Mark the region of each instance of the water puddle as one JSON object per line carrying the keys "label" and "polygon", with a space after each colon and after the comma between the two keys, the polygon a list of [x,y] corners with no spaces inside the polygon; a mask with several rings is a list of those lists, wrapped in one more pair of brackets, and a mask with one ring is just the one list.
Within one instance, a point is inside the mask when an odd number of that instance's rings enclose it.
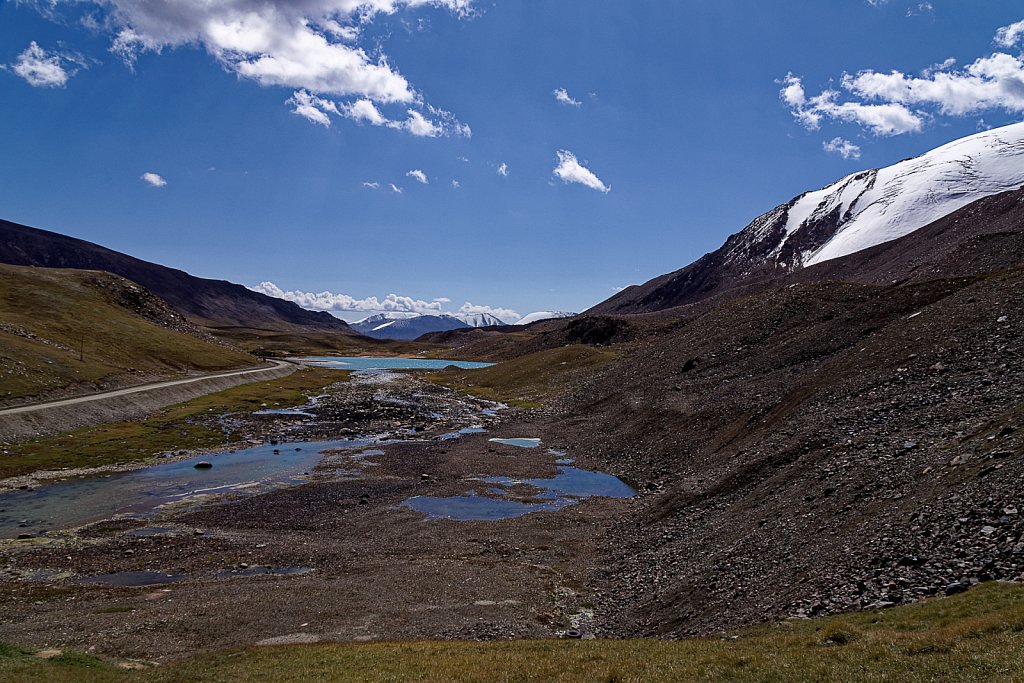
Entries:
{"label": "water puddle", "polygon": [[[613,475],[567,466],[573,461],[565,457],[565,453],[548,451],[557,458],[558,474],[551,478],[517,479],[506,477],[485,477],[478,480],[489,485],[484,496],[472,489],[462,496],[441,497],[417,496],[403,501],[400,505],[426,514],[428,519],[446,519],[462,521],[480,521],[510,519],[541,511],[557,511],[591,497],[631,498],[637,495],[635,490]],[[540,445],[540,439],[490,439],[499,442],[530,442],[530,445],[510,444],[533,449]],[[527,491],[526,496],[516,494]]]}
{"label": "water puddle", "polygon": [[491,442],[522,448],[526,448],[530,449],[539,447],[541,443],[541,439],[537,438],[492,438],[488,440]]}
{"label": "water puddle", "polygon": [[350,357],[315,356],[311,357],[294,357],[287,360],[323,367],[346,370],[360,371],[420,369],[442,369],[449,366],[454,366],[461,369],[475,369],[489,367],[494,364],[489,363],[436,359],[389,357]]}
{"label": "water puddle", "polygon": [[114,573],[81,577],[71,580],[72,584],[89,585],[103,585],[121,587],[136,587],[165,585],[188,579],[187,575],[175,575],[152,571],[127,571]]}
{"label": "water puddle", "polygon": [[487,430],[478,424],[470,427],[462,428],[457,431],[443,434],[437,438],[442,441],[456,439],[462,436],[472,434],[483,433]]}
{"label": "water puddle", "polygon": [[[201,497],[227,493],[241,495],[261,492],[277,486],[303,483],[302,477],[320,462],[323,452],[331,449],[362,448],[370,443],[364,440],[340,440],[335,441],[264,444],[235,451],[202,455],[138,470],[99,477],[74,479],[47,485],[31,491],[16,491],[0,494],[0,538],[15,538],[21,533],[70,528],[120,515],[149,515],[162,505]],[[213,465],[207,469],[195,468],[201,461]]]}

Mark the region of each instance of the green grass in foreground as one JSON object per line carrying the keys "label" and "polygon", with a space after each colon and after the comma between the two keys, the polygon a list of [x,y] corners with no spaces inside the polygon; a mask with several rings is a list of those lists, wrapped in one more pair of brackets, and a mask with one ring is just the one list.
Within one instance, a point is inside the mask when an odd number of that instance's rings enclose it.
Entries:
{"label": "green grass in foreground", "polygon": [[583,345],[572,345],[537,352],[499,363],[488,368],[469,370],[450,368],[428,376],[430,380],[448,387],[486,399],[504,402],[517,407],[539,407],[553,391],[562,386],[570,373],[602,366],[615,358],[614,352]]}
{"label": "green grass in foreground", "polygon": [[85,428],[66,433],[38,438],[9,447],[7,455],[0,455],[0,479],[41,470],[100,466],[125,463],[147,458],[164,451],[199,448],[210,448],[230,443],[236,439],[233,435],[224,433],[212,418],[226,413],[251,412],[265,406],[291,406],[303,403],[307,395],[335,382],[347,380],[350,374],[346,371],[304,368],[284,378],[239,386],[166,408],[145,420],[120,422]]}
{"label": "green grass in foreground", "polygon": [[936,599],[906,607],[805,621],[788,621],[741,631],[726,638],[708,638],[674,642],[643,640],[601,641],[441,642],[306,645],[253,648],[199,655],[143,671],[123,672],[111,663],[71,652],[43,662],[28,650],[14,647],[0,648],[0,681],[142,681],[162,683],[185,681],[211,682],[228,681],[555,681],[567,683],[599,681],[901,681],[1024,681],[1024,586],[989,582],[956,597]]}

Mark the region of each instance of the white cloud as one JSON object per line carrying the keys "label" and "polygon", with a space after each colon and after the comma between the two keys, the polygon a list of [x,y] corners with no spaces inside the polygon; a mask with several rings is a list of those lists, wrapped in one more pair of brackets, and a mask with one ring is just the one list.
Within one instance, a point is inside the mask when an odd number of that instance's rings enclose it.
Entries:
{"label": "white cloud", "polygon": [[374,182],[367,181],[362,182],[362,187],[374,190],[380,189],[381,185],[379,182],[373,181]]}
{"label": "white cloud", "polygon": [[398,194],[402,194],[402,189],[394,184],[395,183],[389,183],[389,186],[392,192]]}
{"label": "white cloud", "polygon": [[[142,52],[160,52],[165,48],[198,44],[232,72],[265,86],[287,87],[297,92],[289,102],[294,112],[317,124],[329,126],[329,114],[336,114],[421,135],[465,135],[468,129],[449,114],[434,122],[422,116],[392,123],[378,110],[375,118],[362,102],[380,105],[400,105],[405,109],[422,110],[436,116],[432,108],[378,47],[365,47],[361,27],[380,14],[392,14],[407,8],[440,7],[464,18],[474,13],[472,0],[226,0],[218,3],[207,0],[89,0],[107,12],[98,26],[107,26],[114,34],[111,50],[132,65]],[[352,98],[345,104],[303,101],[312,96],[319,98]]]}
{"label": "white cloud", "polygon": [[839,154],[845,159],[859,159],[861,155],[861,148],[853,143],[840,137],[836,137],[830,141],[823,142],[823,147],[827,152]]}
{"label": "white cloud", "polygon": [[286,103],[293,106],[293,113],[303,117],[312,122],[328,127],[332,124],[327,113],[340,114],[334,103],[315,96],[305,91],[296,91]]}
{"label": "white cloud", "polygon": [[556,153],[559,162],[554,171],[554,175],[566,183],[578,183],[595,190],[605,193],[610,192],[611,188],[598,178],[592,171],[580,164],[575,155],[567,150],[561,150]]}
{"label": "white cloud", "polygon": [[451,184],[453,189],[458,189],[462,186],[458,180],[452,179]]}
{"label": "white cloud", "polygon": [[415,136],[424,137],[435,137],[441,134],[442,128],[432,121],[426,118],[420,113],[411,109],[407,111],[409,117],[403,122],[394,122],[392,127],[404,129]]}
{"label": "white cloud", "polygon": [[998,46],[1006,48],[1011,48],[1018,44],[1024,36],[1024,20],[999,28],[995,36],[994,41]]}
{"label": "white cloud", "polygon": [[571,97],[565,88],[557,88],[552,92],[556,100],[561,103],[566,105],[578,107],[581,107],[581,102]]}
{"label": "white cloud", "polygon": [[69,73],[61,63],[67,58],[57,53],[48,53],[33,40],[24,51],[20,53],[11,68],[14,73],[24,79],[33,87],[63,87],[73,73]]}
{"label": "white cloud", "polygon": [[507,164],[503,162],[499,165],[497,169],[497,173],[502,176],[507,177],[509,174],[509,168]]}
{"label": "white cloud", "polygon": [[379,110],[373,102],[367,99],[360,99],[353,102],[342,105],[340,111],[342,115],[355,121],[360,122],[364,121],[376,126],[385,125],[389,122]]}
{"label": "white cloud", "polygon": [[1003,53],[996,53],[990,56],[981,58],[961,70],[930,73],[927,77],[910,77],[898,71],[883,73],[868,70],[852,75],[845,75],[842,80],[843,87],[854,95],[870,101],[881,101],[906,105],[923,105],[935,107],[942,115],[963,116],[994,109],[1015,112],[1024,111],[1024,59]]}
{"label": "white cloud", "polygon": [[[249,289],[273,297],[291,301],[304,308],[311,310],[342,313],[349,312],[368,314],[383,313],[400,313],[434,315],[445,314],[444,305],[452,301],[447,297],[438,297],[429,301],[391,293],[382,299],[375,296],[357,298],[349,295],[325,291],[316,293],[297,290],[286,291],[271,281],[264,281]],[[477,305],[466,302],[456,311],[455,315],[490,314],[506,322],[516,322],[521,316],[513,309]]]}
{"label": "white cloud", "polygon": [[[790,73],[783,80],[779,96],[802,126],[815,131],[827,120],[858,124],[876,135],[888,136],[921,131],[927,122],[937,116],[964,117],[995,110],[1016,114],[1024,112],[1024,57],[996,51],[957,70],[955,60],[951,58],[923,69],[918,77],[900,71],[880,72],[872,70],[843,74],[840,80],[842,90],[828,89],[813,97],[808,97],[802,79]],[[995,39],[1002,47],[1011,47],[1024,38],[1024,21],[999,29]]]}
{"label": "white cloud", "polygon": [[373,296],[360,299],[344,294],[338,294],[327,291],[316,293],[297,290],[285,291],[272,282],[266,281],[248,289],[270,296],[291,301],[306,309],[319,311],[356,312],[376,313],[385,312],[404,312],[436,315],[442,313],[442,304],[451,300],[443,297],[429,301],[416,299],[412,297],[388,294],[383,300]]}
{"label": "white cloud", "polygon": [[800,108],[804,106],[806,102],[806,95],[802,83],[802,79],[789,72],[783,81],[785,86],[780,92],[780,96],[785,103],[792,108]]}
{"label": "white cloud", "polygon": [[428,178],[424,171],[418,169],[414,169],[407,172],[406,175],[407,177],[411,177],[419,182],[424,185],[429,184]]}
{"label": "white cloud", "polygon": [[470,316],[484,314],[491,315],[507,323],[511,324],[516,322],[522,317],[519,313],[512,309],[482,305],[476,305],[466,301],[456,312],[456,316]]}
{"label": "white cloud", "polygon": [[150,172],[145,172],[140,177],[144,182],[153,187],[163,187],[167,185],[167,181],[163,177],[156,173]]}

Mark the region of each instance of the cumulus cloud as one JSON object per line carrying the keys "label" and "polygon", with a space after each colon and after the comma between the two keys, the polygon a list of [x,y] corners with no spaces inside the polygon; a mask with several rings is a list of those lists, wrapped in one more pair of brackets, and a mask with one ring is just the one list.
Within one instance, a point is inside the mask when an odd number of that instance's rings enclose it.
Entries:
{"label": "cumulus cloud", "polygon": [[424,185],[429,184],[428,178],[424,171],[418,169],[414,169],[407,172],[406,175],[407,177],[411,177],[419,182]]}
{"label": "cumulus cloud", "polygon": [[997,45],[1004,48],[1011,48],[1018,44],[1024,36],[1024,20],[1020,21],[998,29],[994,40]]}
{"label": "cumulus cloud", "polygon": [[461,183],[457,180],[453,179],[451,182],[451,185],[453,189],[458,189],[461,187]]}
{"label": "cumulus cloud", "polygon": [[516,311],[512,309],[482,305],[476,305],[466,301],[456,312],[456,316],[470,316],[484,314],[491,315],[507,323],[511,324],[517,322],[522,316]]}
{"label": "cumulus cloud", "polygon": [[581,102],[571,97],[565,88],[556,88],[553,92],[555,99],[560,103],[565,105],[579,107],[581,106]]}
{"label": "cumulus cloud", "polygon": [[554,170],[554,175],[566,183],[577,183],[604,193],[610,192],[611,188],[602,181],[590,170],[581,164],[573,153],[566,150],[561,150],[556,153],[558,164]]}
{"label": "cumulus cloud", "polygon": [[[341,313],[358,313],[370,315],[380,313],[401,313],[431,315],[445,314],[444,305],[452,301],[447,297],[438,297],[428,301],[391,293],[382,299],[375,296],[359,298],[344,294],[327,291],[317,292],[307,292],[299,290],[284,290],[272,281],[265,281],[248,289],[273,297],[291,301],[304,308],[311,310]],[[516,311],[506,308],[477,305],[466,302],[456,311],[455,315],[464,316],[479,314],[490,314],[506,322],[516,322],[520,317]]]}
{"label": "cumulus cloud", "polygon": [[[289,103],[295,113],[319,125],[329,125],[329,113],[426,136],[467,135],[468,128],[446,112],[435,110],[377,47],[364,47],[362,27],[379,14],[393,14],[406,8],[439,7],[465,18],[474,12],[472,0],[230,0],[218,3],[207,0],[88,0],[106,13],[95,25],[108,28],[113,34],[111,50],[132,66],[140,54],[185,45],[199,45],[227,69],[264,86],[287,87],[296,91]],[[375,108],[394,104],[418,115],[392,121],[378,110],[375,116],[366,103]],[[345,98],[345,102],[329,102],[327,98]]]}
{"label": "cumulus cloud", "polygon": [[66,56],[56,53],[49,53],[39,46],[36,42],[32,41],[26,49],[18,55],[15,63],[10,66],[11,70],[34,87],[42,87],[49,88],[64,87],[72,74],[63,65],[69,60]]}
{"label": "cumulus cloud", "polygon": [[325,291],[317,293],[297,290],[285,291],[273,282],[265,281],[249,289],[273,297],[291,301],[306,309],[320,311],[377,313],[386,312],[400,312],[436,315],[442,313],[442,305],[450,300],[443,297],[429,301],[389,293],[383,300],[373,296],[360,299],[347,295]]}
{"label": "cumulus cloud", "polygon": [[153,187],[163,187],[167,185],[167,181],[163,177],[156,173],[150,172],[145,172],[140,177],[144,182]]}
{"label": "cumulus cloud", "polygon": [[506,178],[509,174],[509,168],[507,164],[503,162],[498,166],[497,171],[498,174]]}
{"label": "cumulus cloud", "polygon": [[840,137],[836,137],[830,141],[823,142],[823,147],[827,152],[839,154],[845,159],[859,159],[861,155],[861,148],[853,143]]}
{"label": "cumulus cloud", "polygon": [[[1016,114],[1024,112],[1024,57],[996,52],[957,69],[954,58],[926,68],[917,76],[896,70],[881,72],[869,70],[843,74],[840,79],[841,90],[827,89],[813,97],[808,97],[802,79],[789,73],[781,82],[780,98],[800,123],[810,130],[817,130],[825,120],[858,124],[875,135],[888,136],[921,131],[927,122],[938,116],[961,117],[992,111],[1000,111]],[[1013,45],[1024,37],[1024,21],[999,29],[995,42],[1005,46]]]}

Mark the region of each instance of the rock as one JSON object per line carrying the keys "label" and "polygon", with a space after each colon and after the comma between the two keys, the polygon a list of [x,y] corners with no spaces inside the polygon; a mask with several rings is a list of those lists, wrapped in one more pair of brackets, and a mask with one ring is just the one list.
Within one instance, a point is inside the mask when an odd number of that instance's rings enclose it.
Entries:
{"label": "rock", "polygon": [[989,536],[995,533],[998,530],[994,527],[986,525],[981,528],[980,533],[986,536]]}
{"label": "rock", "polygon": [[59,649],[45,649],[39,651],[35,653],[34,657],[41,659],[53,659],[59,657],[63,655],[63,651]]}
{"label": "rock", "polygon": [[198,461],[194,466],[195,469],[211,469],[213,466],[211,462],[205,461]]}

